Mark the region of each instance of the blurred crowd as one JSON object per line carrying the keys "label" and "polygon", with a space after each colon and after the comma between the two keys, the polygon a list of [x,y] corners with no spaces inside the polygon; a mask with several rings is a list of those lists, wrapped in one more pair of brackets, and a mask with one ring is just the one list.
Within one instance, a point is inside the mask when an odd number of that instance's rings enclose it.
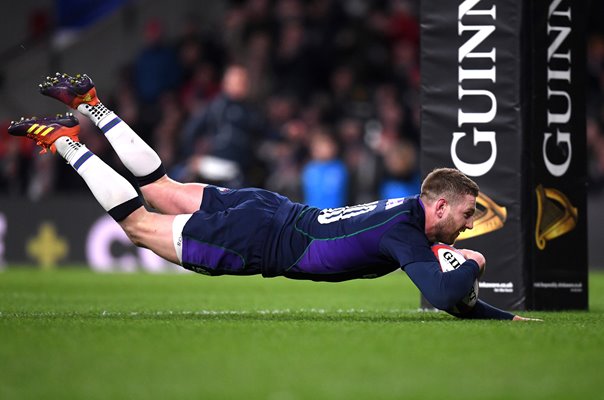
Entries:
{"label": "blurred crowd", "polygon": [[[230,2],[216,27],[203,26],[193,15],[185,19],[176,38],[168,32],[160,19],[147,21],[144,28],[144,45],[130,63],[119,72],[114,92],[99,87],[99,97],[158,152],[171,177],[183,181],[203,181],[231,187],[260,186],[321,207],[333,207],[373,200],[379,197],[396,197],[418,192],[419,67],[418,62],[419,30],[417,1],[398,0],[369,2],[316,0],[248,0]],[[86,188],[58,157],[31,157],[37,150],[23,140],[12,144],[20,149],[0,149],[3,154],[13,154],[12,161],[3,158],[2,191],[25,193],[34,198],[53,192]],[[120,172],[127,175],[108,144],[84,118],[80,118],[82,127],[81,137],[88,147]]]}
{"label": "blurred crowd", "polygon": [[588,170],[589,184],[588,189],[592,192],[602,192],[604,189],[604,28],[600,31],[592,32],[588,35],[587,50],[587,75],[586,90],[587,100],[587,115],[586,124],[588,155]]}
{"label": "blurred crowd", "polygon": [[[117,75],[114,93],[99,87],[99,97],[158,152],[171,177],[178,180],[207,182],[230,187],[253,186],[263,187],[319,207],[333,207],[407,195],[419,192],[419,49],[418,0],[345,1],[327,0],[231,0],[216,26],[204,26],[193,15],[184,19],[176,38],[168,33],[160,18],[147,21],[144,28],[144,46]],[[1,141],[0,192],[26,194],[34,199],[52,193],[86,189],[81,181],[59,157],[33,157],[37,151],[31,143],[24,141]],[[604,187],[604,35],[591,31],[588,43],[588,131],[590,187],[595,191]],[[88,147],[124,175],[129,176],[106,141],[85,118],[81,118],[82,138]]]}

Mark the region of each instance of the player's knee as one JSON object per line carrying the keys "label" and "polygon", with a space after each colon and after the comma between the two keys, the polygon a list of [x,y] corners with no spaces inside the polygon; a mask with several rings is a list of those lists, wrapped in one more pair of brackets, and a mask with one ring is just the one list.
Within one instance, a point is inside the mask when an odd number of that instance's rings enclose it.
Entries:
{"label": "player's knee", "polygon": [[143,221],[140,219],[135,219],[121,224],[124,231],[131,242],[138,247],[145,247],[145,230]]}
{"label": "player's knee", "polygon": [[132,224],[125,227],[124,226],[124,231],[131,242],[135,245],[139,247],[142,247],[142,237]]}

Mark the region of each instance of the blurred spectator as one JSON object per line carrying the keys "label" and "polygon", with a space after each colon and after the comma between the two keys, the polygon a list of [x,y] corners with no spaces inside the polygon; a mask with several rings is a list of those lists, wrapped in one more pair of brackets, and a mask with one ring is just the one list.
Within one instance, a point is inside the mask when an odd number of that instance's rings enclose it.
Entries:
{"label": "blurred spectator", "polygon": [[182,73],[182,79],[184,83],[191,80],[195,72],[197,66],[201,63],[202,55],[202,46],[199,38],[192,36],[186,36],[179,45],[178,52],[180,66]]}
{"label": "blurred spectator", "polygon": [[32,155],[36,151],[33,141],[26,141],[10,136],[7,131],[9,125],[7,120],[5,123],[0,124],[0,193],[4,195],[15,195],[23,193],[29,185],[30,172],[32,160]]}
{"label": "blurred spectator", "polygon": [[162,24],[158,19],[152,19],[146,23],[144,33],[144,47],[135,62],[135,71],[134,75],[135,85],[139,99],[140,100],[147,103],[155,103],[161,94],[168,90],[176,88],[180,82],[181,76],[181,69],[178,63],[178,58],[174,48],[165,43],[164,38],[164,32]]}
{"label": "blurred spectator", "polygon": [[270,160],[267,170],[267,175],[263,186],[270,190],[275,191],[286,196],[294,201],[303,201],[301,193],[300,182],[300,171],[299,164],[297,160],[297,150],[294,144],[286,140],[275,140],[277,141],[266,142],[260,149],[260,155]]}
{"label": "blurred spectator", "polygon": [[397,40],[401,40],[412,43],[417,47],[420,38],[419,33],[420,32],[417,17],[417,3],[409,0],[390,0],[388,28],[387,26],[388,36],[392,39]]}
{"label": "blurred spectator", "polygon": [[352,104],[355,93],[355,88],[356,76],[353,67],[347,64],[343,64],[335,67],[331,73],[330,78],[330,99],[331,103],[329,119],[334,119],[341,115],[354,114],[355,106]]}
{"label": "blurred spectator", "polygon": [[30,12],[28,20],[28,36],[31,38],[42,38],[47,35],[52,26],[52,19],[47,9],[35,9]]}
{"label": "blurred spectator", "polygon": [[[289,19],[282,22],[281,28],[278,35],[279,39],[276,46],[272,61],[272,68],[271,73],[273,77],[274,81],[273,89],[277,91],[295,93],[300,99],[305,100],[314,86],[313,77],[310,73],[310,61],[305,42],[305,28],[300,20]],[[281,3],[290,2],[296,2],[292,0],[286,0]]]}
{"label": "blurred spectator", "polygon": [[304,8],[301,0],[277,0],[275,6],[275,12],[277,19],[282,22],[289,20],[301,20],[305,16],[304,12]]}
{"label": "blurred spectator", "polygon": [[335,208],[344,206],[346,202],[348,175],[345,164],[338,157],[338,146],[335,140],[323,129],[319,129],[311,135],[310,146],[311,161],[306,164],[302,172],[302,184],[304,195],[304,202],[312,206],[320,208]]}
{"label": "blurred spectator", "polygon": [[185,125],[182,135],[181,154],[183,159],[187,160],[186,165],[173,171],[176,179],[187,180],[198,179],[218,184],[234,187],[238,187],[244,184],[244,172],[249,172],[255,153],[253,149],[254,141],[260,130],[260,118],[246,100],[249,92],[249,79],[247,69],[240,65],[231,65],[226,70],[223,78],[222,91],[219,95],[197,113],[192,115]]}
{"label": "blurred spectator", "polygon": [[35,157],[33,160],[33,173],[27,189],[27,194],[29,198],[35,201],[39,200],[52,191],[56,177],[56,170],[53,166],[56,160],[51,157]]}
{"label": "blurred spectator", "polygon": [[288,137],[284,129],[288,122],[296,119],[297,115],[298,104],[294,98],[285,94],[275,93],[268,98],[265,105],[265,112],[267,123],[265,137],[269,139],[282,139]]}
{"label": "blurred spectator", "polygon": [[233,2],[227,9],[223,17],[222,30],[220,33],[222,44],[228,60],[238,60],[239,55],[245,51],[243,40],[246,26],[246,21],[247,15],[245,5],[240,2]]}
{"label": "blurred spectator", "polygon": [[348,204],[360,204],[375,200],[377,191],[378,158],[376,152],[371,149],[367,144],[365,140],[365,132],[363,124],[361,120],[353,118],[344,118],[338,124],[338,137],[343,145],[342,157],[349,173],[349,179]]}
{"label": "blurred spectator", "polygon": [[177,161],[175,158],[178,153],[176,147],[178,143],[178,136],[182,127],[183,119],[183,111],[178,101],[178,98],[175,93],[165,93],[161,98],[159,103],[161,112],[159,122],[153,129],[153,139],[154,147],[160,157],[166,169],[170,170]]}
{"label": "blurred spectator", "polygon": [[210,100],[220,93],[220,85],[215,68],[211,63],[201,62],[195,65],[191,78],[181,86],[180,95],[180,102],[187,113],[192,114],[198,109],[205,107]]}
{"label": "blurred spectator", "polygon": [[265,164],[267,168],[267,173],[264,185],[267,189],[279,192],[296,201],[301,201],[299,178],[302,161],[307,158],[307,133],[308,127],[304,122],[297,118],[298,110],[298,105],[294,98],[290,96],[274,94],[266,102],[266,123],[264,133],[264,138],[259,149],[258,156]]}
{"label": "blurred spectator", "polygon": [[420,193],[421,179],[418,168],[418,160],[416,148],[409,142],[404,139],[385,149],[384,156],[384,163],[386,172],[380,187],[380,198],[385,199],[400,198],[414,195]]}
{"label": "blurred spectator", "polygon": [[587,107],[587,142],[589,154],[588,164],[589,190],[595,192],[604,189],[604,33],[600,32],[595,32],[588,37],[587,48],[587,77],[586,81]]}
{"label": "blurred spectator", "polygon": [[244,56],[244,61],[249,71],[250,83],[250,99],[253,101],[263,103],[270,91],[270,85],[269,72],[270,62],[271,36],[265,31],[256,31],[250,35],[247,44],[247,50]]}
{"label": "blurred spectator", "polygon": [[586,126],[587,136],[587,144],[589,153],[588,164],[589,187],[590,191],[595,192],[604,189],[604,127],[602,122],[594,118],[588,117]]}
{"label": "blurred spectator", "polygon": [[245,31],[247,35],[253,34],[255,32],[267,32],[269,35],[275,32],[275,20],[271,12],[271,0],[248,0],[244,6],[246,18],[245,25]]}

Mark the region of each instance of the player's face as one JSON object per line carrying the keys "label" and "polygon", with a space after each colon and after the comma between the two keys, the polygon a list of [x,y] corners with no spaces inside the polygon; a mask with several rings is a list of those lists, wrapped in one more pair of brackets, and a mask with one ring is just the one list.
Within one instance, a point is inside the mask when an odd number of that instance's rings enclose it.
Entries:
{"label": "player's face", "polygon": [[437,240],[441,242],[452,245],[459,235],[459,234],[467,229],[472,229],[476,207],[476,198],[471,195],[465,195],[461,200],[456,203],[449,203],[447,211],[438,225],[439,225]]}

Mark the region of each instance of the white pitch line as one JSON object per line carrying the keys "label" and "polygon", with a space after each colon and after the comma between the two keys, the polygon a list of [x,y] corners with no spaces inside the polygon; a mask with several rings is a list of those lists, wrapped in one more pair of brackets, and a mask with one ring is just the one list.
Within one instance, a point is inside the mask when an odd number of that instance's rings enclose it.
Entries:
{"label": "white pitch line", "polygon": [[196,315],[203,316],[214,315],[218,316],[223,315],[238,316],[269,315],[306,314],[316,314],[320,315],[331,314],[368,314],[372,313],[381,314],[408,314],[417,313],[419,310],[401,310],[397,309],[381,310],[372,310],[349,308],[351,309],[336,309],[332,310],[320,308],[303,308],[299,309],[271,309],[249,310],[210,310],[206,309],[191,311],[177,311],[133,312],[115,312],[104,310],[99,313],[75,312],[34,312],[30,313],[24,312],[10,312],[0,311],[0,318],[23,317],[50,317],[81,316],[92,316],[97,315],[103,317],[145,316],[185,316]]}

